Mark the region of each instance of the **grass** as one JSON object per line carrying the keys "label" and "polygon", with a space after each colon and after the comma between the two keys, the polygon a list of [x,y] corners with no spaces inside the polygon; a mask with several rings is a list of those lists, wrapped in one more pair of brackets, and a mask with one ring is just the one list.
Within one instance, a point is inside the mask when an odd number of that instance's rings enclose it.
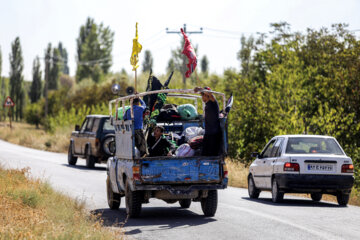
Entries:
{"label": "grass", "polygon": [[53,190],[48,183],[37,180],[27,178],[28,169],[16,170],[4,170],[0,165],[0,239],[124,239],[124,234],[121,229],[107,229],[102,227],[102,223],[97,216],[89,216],[84,209],[84,202],[78,200],[74,200]]}
{"label": "grass", "polygon": [[52,134],[48,133],[42,128],[38,129],[33,125],[25,123],[15,122],[12,123],[12,127],[10,130],[9,123],[0,122],[0,139],[16,144],[36,149],[49,151],[54,152],[60,152],[65,153],[68,149],[70,136],[73,129],[69,127],[67,128],[59,128]]}
{"label": "grass", "polygon": [[[229,174],[229,185],[234,187],[247,188],[247,177],[250,169],[243,164],[239,162],[227,159],[226,162]],[[351,205],[360,206],[360,191],[355,188],[353,188],[350,197],[349,204]],[[324,194],[322,198],[323,201],[326,201],[338,203],[336,197],[332,195]],[[292,194],[292,195],[304,197],[309,198],[311,198],[310,194]]]}

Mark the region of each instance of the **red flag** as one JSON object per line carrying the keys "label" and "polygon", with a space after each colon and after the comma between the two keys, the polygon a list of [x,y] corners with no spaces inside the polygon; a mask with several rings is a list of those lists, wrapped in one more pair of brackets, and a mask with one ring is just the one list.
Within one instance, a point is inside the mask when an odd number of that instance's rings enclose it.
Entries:
{"label": "red flag", "polygon": [[182,28],[181,29],[181,33],[183,34],[185,43],[184,46],[182,53],[187,56],[188,60],[189,63],[187,65],[188,69],[185,74],[186,78],[189,78],[192,72],[194,72],[195,69],[197,65],[197,58],[194,49],[191,44],[188,38],[184,32]]}

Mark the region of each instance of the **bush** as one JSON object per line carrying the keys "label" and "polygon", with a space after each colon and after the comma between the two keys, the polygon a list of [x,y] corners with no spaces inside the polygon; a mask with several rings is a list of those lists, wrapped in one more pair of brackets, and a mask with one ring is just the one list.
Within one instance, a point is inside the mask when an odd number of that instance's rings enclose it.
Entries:
{"label": "bush", "polygon": [[36,125],[36,128],[39,128],[39,125],[43,119],[44,113],[43,109],[41,107],[40,103],[34,103],[29,105],[28,105],[25,110],[25,119],[27,123],[34,124]]}

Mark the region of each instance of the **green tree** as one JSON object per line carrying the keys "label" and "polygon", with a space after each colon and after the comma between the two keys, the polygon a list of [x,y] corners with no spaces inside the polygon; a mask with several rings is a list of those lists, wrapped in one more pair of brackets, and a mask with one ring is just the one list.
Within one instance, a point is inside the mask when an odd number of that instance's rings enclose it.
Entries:
{"label": "green tree", "polygon": [[30,97],[31,103],[34,103],[38,101],[41,97],[42,87],[41,75],[42,75],[40,68],[40,62],[39,57],[36,57],[34,61],[33,62],[33,72],[32,70],[33,77],[30,92]]}
{"label": "green tree", "polygon": [[209,61],[206,55],[205,54],[201,60],[201,65],[200,63],[201,68],[201,72],[203,73],[207,73],[209,70]]}
{"label": "green tree", "polygon": [[52,50],[52,54],[50,58],[50,66],[48,84],[49,84],[48,87],[49,90],[57,90],[59,85],[58,82],[59,78],[60,68],[62,66],[62,62],[60,52],[58,48],[53,48]]}
{"label": "green tree", "polygon": [[94,20],[95,19],[87,18],[85,25],[81,26],[79,36],[77,39],[77,58],[78,62],[76,74],[76,78],[78,82],[85,78],[90,77],[96,82],[99,82],[102,74],[107,74],[111,66],[112,61],[112,57],[111,53],[112,51],[114,34],[109,27],[104,27],[102,23],[98,25]]}
{"label": "green tree", "polygon": [[61,42],[59,42],[58,47],[58,49],[60,56],[61,65],[59,66],[60,70],[63,74],[69,75],[68,58],[68,54],[66,48],[64,48]]}
{"label": "green tree", "polygon": [[1,46],[0,48],[0,78],[1,80],[2,66],[2,57]]}
{"label": "green tree", "polygon": [[143,71],[143,72],[148,71],[150,71],[153,67],[153,58],[150,50],[146,50],[145,53],[145,55],[144,60],[142,65]]}
{"label": "green tree", "polygon": [[16,117],[16,121],[23,118],[23,114],[25,98],[23,83],[23,77],[22,73],[23,69],[23,60],[21,46],[19,37],[17,37],[11,45],[10,64],[10,95],[15,103],[14,110],[11,114]]}

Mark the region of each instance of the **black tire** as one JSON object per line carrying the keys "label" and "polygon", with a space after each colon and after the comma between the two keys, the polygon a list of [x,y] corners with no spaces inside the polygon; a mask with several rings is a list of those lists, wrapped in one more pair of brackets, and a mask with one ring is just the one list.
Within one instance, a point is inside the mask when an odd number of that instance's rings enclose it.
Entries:
{"label": "black tire", "polygon": [[322,198],[322,193],[311,193],[311,199],[316,202],[319,202]]}
{"label": "black tire", "polygon": [[89,148],[87,148],[86,161],[86,166],[89,168],[94,168],[95,166],[96,159],[95,157],[91,155]]}
{"label": "black tire", "polygon": [[106,181],[107,195],[107,199],[109,208],[115,210],[119,209],[121,202],[121,198],[120,194],[113,192],[112,188],[111,188],[109,176],[108,175]]}
{"label": "black tire", "polygon": [[[108,155],[110,156],[114,156],[115,151],[115,145],[114,146],[115,141],[115,137],[113,136],[107,136],[103,141],[102,146],[103,152]],[[114,151],[114,152],[111,152],[112,148]]]}
{"label": "black tire", "polygon": [[181,199],[183,200],[179,200],[179,205],[180,203],[181,208],[189,208],[191,204],[191,199]]}
{"label": "black tire", "polygon": [[217,208],[218,201],[218,197],[217,190],[210,190],[209,189],[207,198],[202,198],[201,200],[201,204],[202,210],[205,216],[207,216],[211,217],[215,215]]}
{"label": "black tire", "polygon": [[129,184],[126,181],[125,201],[126,199],[126,210],[127,214],[130,218],[134,218],[139,217],[142,207],[142,197],[143,195],[141,191],[131,191]]}
{"label": "black tire", "polygon": [[70,143],[68,151],[68,164],[71,165],[76,165],[77,161],[78,158],[73,155],[72,152],[72,143]]}
{"label": "black tire", "polygon": [[274,203],[278,203],[282,201],[284,196],[284,193],[282,192],[280,192],[277,182],[275,178],[273,178],[272,183],[272,200]]}
{"label": "black tire", "polygon": [[340,192],[337,195],[337,201],[340,206],[347,206],[348,202],[349,202],[350,194],[347,194]]}
{"label": "black tire", "polygon": [[250,198],[252,199],[256,199],[258,198],[261,191],[257,188],[256,187],[252,176],[250,175],[248,178],[248,193]]}

